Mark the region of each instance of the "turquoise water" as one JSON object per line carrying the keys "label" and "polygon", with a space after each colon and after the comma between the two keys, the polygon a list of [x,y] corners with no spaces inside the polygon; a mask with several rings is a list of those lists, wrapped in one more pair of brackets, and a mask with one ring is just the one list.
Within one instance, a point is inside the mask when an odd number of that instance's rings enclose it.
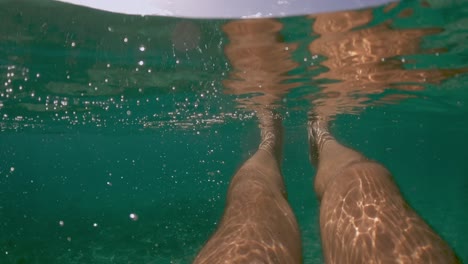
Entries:
{"label": "turquoise water", "polygon": [[[408,2],[357,12],[288,18],[230,27],[238,22],[119,15],[48,1],[0,1],[0,8],[0,219],[0,263],[189,263],[216,227],[222,213],[229,178],[258,147],[259,132],[253,110],[257,104],[272,103],[284,117],[285,141],[283,171],[291,204],[301,227],[305,263],[322,263],[318,221],[318,203],[312,189],[314,170],[308,160],[306,127],[307,113],[311,109],[334,119],[331,131],[339,140],[387,166],[410,204],[447,240],[464,262],[468,262],[468,211],[468,165],[466,161],[468,126],[468,92],[466,88],[468,63],[468,4],[464,2]],[[244,46],[253,52],[249,55],[243,54]],[[254,38],[244,38],[252,30]]]}

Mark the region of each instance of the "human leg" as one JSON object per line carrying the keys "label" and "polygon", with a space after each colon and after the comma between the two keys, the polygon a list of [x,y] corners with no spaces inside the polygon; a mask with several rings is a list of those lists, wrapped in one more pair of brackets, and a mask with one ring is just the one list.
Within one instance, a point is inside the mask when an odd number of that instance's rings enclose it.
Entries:
{"label": "human leg", "polygon": [[232,179],[228,190],[226,208],[218,229],[203,248],[195,260],[196,263],[300,263],[302,258],[299,229],[293,213],[287,202],[285,195],[285,189],[280,170],[282,135],[281,121],[269,112],[264,111],[259,113],[262,141],[257,152],[242,166]]}
{"label": "human leg", "polygon": [[308,129],[312,163],[318,163],[317,172],[314,183],[316,192],[320,201],[320,226],[324,258],[327,263],[458,263],[459,261],[453,251],[417,213],[410,207],[401,194],[391,175],[385,167],[373,161],[369,160],[361,154],[338,143],[329,132],[327,121],[314,117],[309,121]]}

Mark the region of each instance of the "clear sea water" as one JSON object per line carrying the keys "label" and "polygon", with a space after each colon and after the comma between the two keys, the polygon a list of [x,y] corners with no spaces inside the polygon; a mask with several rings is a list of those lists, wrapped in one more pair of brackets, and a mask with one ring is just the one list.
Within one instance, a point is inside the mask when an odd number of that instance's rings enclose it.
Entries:
{"label": "clear sea water", "polygon": [[[283,171],[291,204],[301,227],[305,263],[322,263],[318,221],[318,203],[311,187],[315,171],[308,161],[306,123],[308,110],[321,111],[335,118],[330,130],[341,142],[384,164],[390,169],[407,200],[437,232],[447,240],[464,262],[468,262],[468,166],[467,159],[468,139],[468,1],[412,1],[348,13],[282,18],[264,22],[274,25],[275,45],[264,44],[263,54],[242,55],[242,45],[256,44],[255,36],[242,42],[243,33],[233,37],[226,32],[233,21],[132,16],[110,13],[48,1],[4,1],[0,6],[0,263],[190,263],[215,228],[222,213],[230,177],[259,145],[259,129],[252,109],[273,94],[275,107],[284,116],[285,136]],[[250,56],[259,59],[251,61],[242,59]]]}

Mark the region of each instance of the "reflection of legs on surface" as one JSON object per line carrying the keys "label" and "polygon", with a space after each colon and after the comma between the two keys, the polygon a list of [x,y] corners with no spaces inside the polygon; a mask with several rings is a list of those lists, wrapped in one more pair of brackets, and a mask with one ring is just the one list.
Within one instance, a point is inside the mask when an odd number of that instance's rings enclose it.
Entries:
{"label": "reflection of legs on surface", "polygon": [[203,248],[195,260],[196,263],[301,263],[301,254],[300,235],[296,220],[286,200],[283,180],[280,172],[279,161],[281,155],[282,133],[281,121],[271,114],[262,112],[258,114],[260,121],[260,127],[262,131],[262,141],[257,152],[242,166],[232,179],[228,191],[225,211],[218,229]]}
{"label": "reflection of legs on surface", "polygon": [[401,195],[389,172],[381,165],[367,159],[362,155],[355,151],[340,145],[328,132],[327,122],[314,117],[308,124],[309,139],[312,163],[318,162],[318,167],[314,185],[317,194],[321,202],[320,209],[320,226],[323,250],[326,263],[459,263],[450,247],[427,225],[405,201]]}

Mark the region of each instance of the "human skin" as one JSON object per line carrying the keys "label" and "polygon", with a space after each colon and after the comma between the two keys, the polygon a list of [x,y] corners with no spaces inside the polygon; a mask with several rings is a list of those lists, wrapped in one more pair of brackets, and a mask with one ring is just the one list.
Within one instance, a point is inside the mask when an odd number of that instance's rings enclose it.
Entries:
{"label": "human skin", "polygon": [[402,196],[390,173],[385,167],[378,163],[368,159],[359,153],[338,143],[328,131],[327,121],[314,116],[309,123],[309,135],[311,159],[317,166],[317,172],[314,183],[315,191],[320,201],[320,227],[324,259],[326,264],[342,263],[461,263],[450,247],[411,207]]}
{"label": "human skin", "polygon": [[301,243],[299,228],[294,215],[286,199],[286,191],[280,169],[282,146],[282,134],[281,121],[270,112],[259,110],[256,115],[259,116],[262,142],[254,155],[242,165],[230,182],[224,214],[217,230],[195,259],[194,263],[302,263]]}

